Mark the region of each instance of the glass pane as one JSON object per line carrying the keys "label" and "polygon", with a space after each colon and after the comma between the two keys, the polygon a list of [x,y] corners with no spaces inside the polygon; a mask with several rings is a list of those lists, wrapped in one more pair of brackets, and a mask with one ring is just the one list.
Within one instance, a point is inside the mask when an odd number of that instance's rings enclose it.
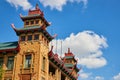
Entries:
{"label": "glass pane", "polygon": [[36,20],[35,23],[38,24],[39,22],[39,20]]}
{"label": "glass pane", "polygon": [[28,35],[28,41],[31,40],[32,40],[32,35]]}
{"label": "glass pane", "polygon": [[8,57],[8,61],[7,66],[8,70],[9,70],[13,69],[14,63],[14,57]]}
{"label": "glass pane", "polygon": [[31,24],[34,24],[34,21],[31,21]]}
{"label": "glass pane", "polygon": [[3,57],[0,57],[0,68],[3,64]]}
{"label": "glass pane", "polygon": [[45,70],[45,57],[43,57],[42,69],[43,70]]}
{"label": "glass pane", "polygon": [[25,68],[30,68],[31,64],[31,55],[26,55],[25,62]]}
{"label": "glass pane", "polygon": [[29,22],[27,20],[26,25],[29,25]]}
{"label": "glass pane", "polygon": [[39,34],[35,34],[37,35],[34,35],[34,40],[39,40]]}
{"label": "glass pane", "polygon": [[21,41],[25,41],[25,36],[21,36]]}

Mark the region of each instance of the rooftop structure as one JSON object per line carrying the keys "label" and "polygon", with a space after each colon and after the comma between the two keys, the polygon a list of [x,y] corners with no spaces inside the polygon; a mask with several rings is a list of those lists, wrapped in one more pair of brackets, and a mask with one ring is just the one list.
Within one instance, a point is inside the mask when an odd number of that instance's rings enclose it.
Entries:
{"label": "rooftop structure", "polygon": [[67,54],[66,52],[64,57],[60,59],[58,56],[58,54],[54,54],[52,50],[54,48],[52,47],[50,51],[49,48],[49,44],[55,36],[54,37],[50,35],[48,31],[45,29],[51,24],[44,18],[44,14],[40,9],[37,3],[35,9],[36,10],[29,10],[27,16],[24,16],[20,14],[20,17],[24,23],[24,27],[23,27],[19,29],[14,26],[14,24],[11,25],[16,34],[19,38],[19,40],[14,42],[8,42],[0,43],[0,65],[5,71],[2,80],[77,80],[78,76],[79,69],[77,67],[77,61],[75,58],[73,53],[68,48],[68,52]]}

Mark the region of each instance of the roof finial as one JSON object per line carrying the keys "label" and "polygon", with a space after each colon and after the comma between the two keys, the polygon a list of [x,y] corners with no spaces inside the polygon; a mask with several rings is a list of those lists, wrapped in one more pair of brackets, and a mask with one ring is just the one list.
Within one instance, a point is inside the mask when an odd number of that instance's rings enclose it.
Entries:
{"label": "roof finial", "polygon": [[35,9],[39,9],[39,6],[37,2]]}
{"label": "roof finial", "polygon": [[68,53],[70,53],[70,48],[68,48]]}
{"label": "roof finial", "polygon": [[53,46],[51,46],[51,52],[53,50]]}
{"label": "roof finial", "polygon": [[12,28],[15,29],[15,28],[14,24],[11,24]]}

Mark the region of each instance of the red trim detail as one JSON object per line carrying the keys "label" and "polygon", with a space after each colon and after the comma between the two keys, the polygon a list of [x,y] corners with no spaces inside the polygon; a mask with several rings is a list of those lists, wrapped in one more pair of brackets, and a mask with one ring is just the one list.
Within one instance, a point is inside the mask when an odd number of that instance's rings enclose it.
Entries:
{"label": "red trim detail", "polygon": [[28,15],[41,14],[39,15],[44,16],[44,14],[40,9],[37,3],[35,9],[36,10],[29,10]]}
{"label": "red trim detail", "polygon": [[64,62],[58,58],[58,54],[54,54],[52,51],[53,47],[52,47],[50,52],[48,53],[49,59],[55,60],[53,61],[58,63],[54,65],[61,64],[59,65],[62,65],[57,67],[62,67],[62,69],[66,74],[66,72],[70,74],[68,75],[77,80],[77,77],[75,77],[69,72],[67,67],[64,66]]}

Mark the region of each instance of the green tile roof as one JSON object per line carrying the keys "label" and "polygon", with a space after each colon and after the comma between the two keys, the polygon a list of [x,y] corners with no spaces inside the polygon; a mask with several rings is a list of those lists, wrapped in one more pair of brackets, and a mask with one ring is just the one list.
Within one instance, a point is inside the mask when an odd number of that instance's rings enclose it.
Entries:
{"label": "green tile roof", "polygon": [[74,65],[70,63],[66,63],[65,66],[66,67],[73,67]]}
{"label": "green tile roof", "polygon": [[18,46],[18,42],[16,41],[14,42],[12,42],[0,43],[0,50],[11,49],[16,48]]}
{"label": "green tile roof", "polygon": [[28,30],[33,29],[40,28],[40,26],[29,26],[27,27],[15,29],[19,31],[20,30]]}
{"label": "green tile roof", "polygon": [[40,14],[36,14],[32,15],[23,16],[20,18],[27,18],[40,16]]}
{"label": "green tile roof", "polygon": [[70,72],[72,72],[72,70],[70,69],[67,70]]}
{"label": "green tile roof", "polygon": [[73,56],[65,56],[66,59],[73,58]]}

